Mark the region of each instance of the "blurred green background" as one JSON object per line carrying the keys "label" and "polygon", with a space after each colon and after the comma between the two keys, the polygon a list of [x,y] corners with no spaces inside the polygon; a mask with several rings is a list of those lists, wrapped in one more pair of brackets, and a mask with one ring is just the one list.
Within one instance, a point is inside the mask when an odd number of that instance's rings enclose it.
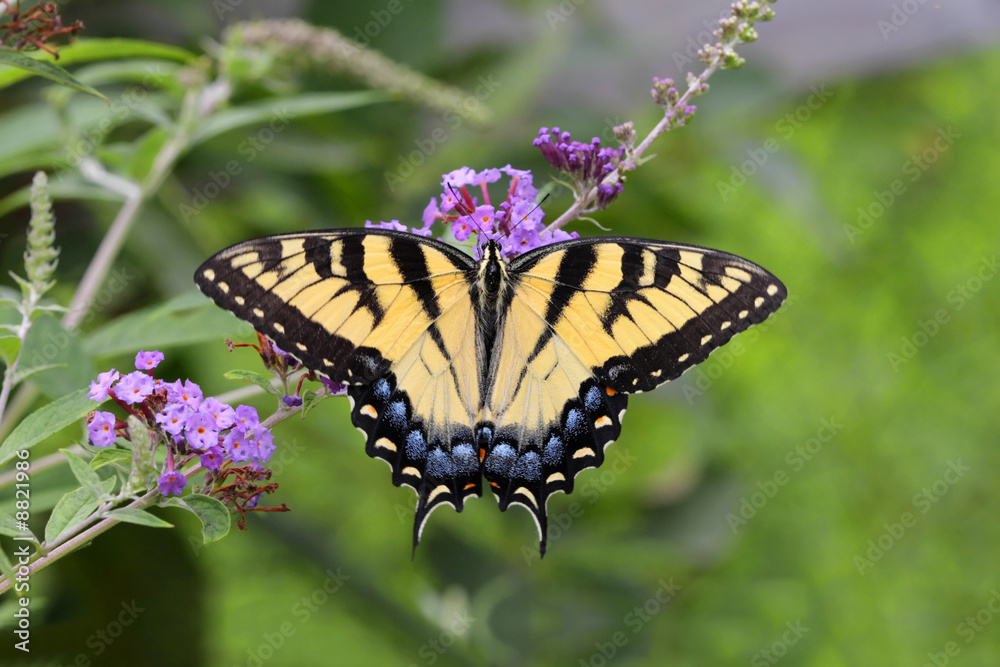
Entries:
{"label": "blurred green background", "polygon": [[[1000,653],[1000,526],[996,496],[1000,293],[998,269],[1000,190],[990,185],[1000,169],[1000,51],[990,39],[917,40],[950,10],[923,5],[887,35],[876,21],[892,21],[892,4],[844,5],[859,13],[846,22],[778,2],[775,22],[758,25],[761,42],[741,48],[747,67],[715,75],[691,126],[660,138],[654,160],[629,176],[625,194],[597,220],[617,234],[669,239],[728,250],[759,262],[787,283],[790,300],[776,315],[670,385],[632,399],[622,435],[602,469],[581,473],[575,494],[551,498],[549,553],[539,562],[535,527],[525,512],[498,513],[490,498],[433,514],[414,560],[410,559],[413,491],[392,487],[384,465],[367,458],[341,399],[277,426],[276,496],[292,513],[250,516],[249,529],[202,547],[195,519],[174,509],[159,512],[179,527],[172,531],[123,526],[36,577],[31,656],[0,644],[2,664],[187,665],[524,665],[991,665]],[[406,101],[295,120],[250,161],[238,148],[256,129],[225,132],[185,156],[131,233],[114,265],[123,286],[111,285],[84,333],[120,315],[193,291],[192,270],[213,252],[249,236],[394,219],[414,224],[445,172],[461,166],[532,168],[538,185],[547,181],[548,166],[530,143],[540,125],[559,125],[583,140],[631,118],[642,136],[658,118],[647,91],[652,74],[683,79],[685,48],[723,8],[661,5],[517,1],[464,4],[403,2],[370,44],[403,64],[471,92],[485,80],[499,83],[482,101],[495,116],[479,126]],[[85,19],[85,37],[130,36],[210,51],[223,23],[266,15],[295,15],[354,36],[389,6],[384,2],[173,2],[64,3],[64,17]],[[47,83],[34,79],[5,90],[0,101],[0,154],[52,127],[93,127],[108,108],[78,94],[59,114],[46,110]],[[66,304],[119,205],[90,199],[61,201],[56,209],[61,260],[55,297]],[[258,366],[251,351],[227,352],[222,340],[234,327],[209,343],[167,349],[161,378],[190,377],[214,395],[234,389],[222,372]],[[0,217],[2,269],[18,269],[28,211],[17,207]],[[196,216],[182,211],[233,158],[242,169]],[[357,82],[315,71],[291,85],[310,90],[359,89]],[[31,171],[9,170],[0,181],[0,198],[27,185]],[[115,128],[105,143],[132,142],[145,125],[137,120]],[[387,181],[415,149],[426,158],[400,184]],[[127,368],[135,352],[93,359],[94,369]],[[551,220],[570,204],[566,195],[550,197],[544,207]],[[274,405],[259,395],[250,401],[263,412]],[[600,232],[582,221],[572,228],[586,235]],[[125,88],[101,87],[113,99]]]}

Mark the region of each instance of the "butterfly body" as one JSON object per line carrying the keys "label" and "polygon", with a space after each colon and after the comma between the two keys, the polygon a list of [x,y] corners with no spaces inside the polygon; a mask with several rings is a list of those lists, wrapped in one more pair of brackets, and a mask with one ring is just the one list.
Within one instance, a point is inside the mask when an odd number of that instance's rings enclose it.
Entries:
{"label": "butterfly body", "polygon": [[503,511],[512,504],[522,504],[536,520],[544,554],[547,499],[558,490],[569,494],[579,471],[602,464],[605,448],[619,436],[629,393],[646,391],[681,374],[735,334],[771,315],[785,298],[785,287],[767,271],[734,255],[687,245],[623,237],[571,240],[538,248],[506,262],[496,241],[486,242],[479,261],[442,242],[388,230],[347,229],[287,234],[248,241],[220,252],[197,270],[196,283],[213,300],[248,321],[311,369],[348,386],[352,421],[365,437],[367,454],[390,464],[393,484],[411,486],[418,494],[413,540],[415,548],[428,515],[443,503],[461,511],[467,498],[481,496],[485,478]]}

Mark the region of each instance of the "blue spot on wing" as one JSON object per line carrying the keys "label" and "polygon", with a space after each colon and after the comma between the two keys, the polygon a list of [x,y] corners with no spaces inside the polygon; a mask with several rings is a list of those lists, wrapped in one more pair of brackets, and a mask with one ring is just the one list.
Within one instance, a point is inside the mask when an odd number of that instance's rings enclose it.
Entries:
{"label": "blue spot on wing", "polygon": [[405,447],[406,453],[409,458],[415,460],[419,460],[425,458],[427,445],[423,434],[418,430],[413,430],[407,435]]}
{"label": "blue spot on wing", "polygon": [[543,453],[543,460],[546,466],[554,467],[558,466],[562,461],[564,453],[564,446],[562,440],[556,435],[552,435],[545,446]]}
{"label": "blue spot on wing", "polygon": [[584,399],[585,406],[588,412],[593,413],[597,411],[601,407],[603,403],[600,390],[596,386],[592,386],[587,392]]}
{"label": "blue spot on wing", "polygon": [[497,475],[507,475],[516,458],[516,453],[513,447],[507,444],[503,443],[496,446],[484,462],[488,471]]}
{"label": "blue spot on wing", "polygon": [[391,393],[391,386],[386,378],[381,378],[373,384],[372,388],[374,396],[383,402],[387,400]]}
{"label": "blue spot on wing", "polygon": [[527,452],[519,457],[512,471],[512,477],[524,479],[530,481],[540,478],[541,474],[541,465],[540,458],[536,452]]}
{"label": "blue spot on wing", "polygon": [[396,400],[387,406],[385,412],[386,419],[391,427],[400,432],[404,431],[407,425],[406,406],[404,400]]}
{"label": "blue spot on wing", "polygon": [[426,466],[426,471],[428,475],[439,479],[455,478],[456,466],[450,454],[446,453],[440,447],[436,447],[428,456]]}
{"label": "blue spot on wing", "polygon": [[565,430],[570,436],[577,437],[583,435],[587,429],[581,410],[577,408],[572,408],[568,413],[566,419]]}
{"label": "blue spot on wing", "polygon": [[476,472],[478,468],[478,460],[473,447],[469,444],[462,443],[454,447],[452,451],[452,457],[459,473],[464,474],[468,474]]}

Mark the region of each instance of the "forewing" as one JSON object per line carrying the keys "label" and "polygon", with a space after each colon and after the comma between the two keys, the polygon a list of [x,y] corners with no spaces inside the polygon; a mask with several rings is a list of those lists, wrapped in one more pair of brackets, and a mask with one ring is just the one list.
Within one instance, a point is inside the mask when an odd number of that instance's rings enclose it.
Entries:
{"label": "forewing", "polygon": [[539,249],[517,259],[509,265],[514,291],[501,328],[488,381],[487,413],[496,430],[482,470],[500,499],[501,510],[512,504],[523,504],[536,518],[544,547],[546,525],[545,504],[551,492],[572,490],[574,477],[585,468],[602,465],[605,448],[619,436],[628,393],[646,391],[683,373],[739,332],[771,315],[786,297],[785,286],[766,270],[737,256],[700,247],[629,238],[572,241]]}

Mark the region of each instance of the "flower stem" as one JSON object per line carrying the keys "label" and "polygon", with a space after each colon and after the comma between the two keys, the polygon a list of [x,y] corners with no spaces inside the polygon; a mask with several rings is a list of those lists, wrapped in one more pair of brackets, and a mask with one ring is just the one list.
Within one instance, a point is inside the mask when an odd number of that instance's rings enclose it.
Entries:
{"label": "flower stem", "polygon": [[[87,529],[65,540],[26,566],[30,574],[37,572],[80,547],[85,545],[99,535],[121,521],[111,518],[106,518]],[[143,508],[149,505],[158,493],[158,489],[153,489],[145,495],[135,500],[126,507],[130,508]],[[10,589],[12,582],[3,578],[0,582],[0,595]]]}
{"label": "flower stem", "polygon": [[[602,184],[613,184],[619,181],[623,172],[639,167],[641,157],[658,137],[675,127],[684,126],[686,122],[683,116],[672,117],[665,114],[644,139],[623,160],[620,168],[612,171],[603,179]],[[701,74],[691,80],[687,89],[674,105],[676,109],[684,109],[699,92],[704,82],[722,66],[725,59],[725,53],[732,47],[741,43],[741,38],[737,37],[723,43]],[[550,233],[594,210],[586,208],[596,200],[598,193],[598,185],[585,193],[554,221],[546,227],[542,233]]]}

